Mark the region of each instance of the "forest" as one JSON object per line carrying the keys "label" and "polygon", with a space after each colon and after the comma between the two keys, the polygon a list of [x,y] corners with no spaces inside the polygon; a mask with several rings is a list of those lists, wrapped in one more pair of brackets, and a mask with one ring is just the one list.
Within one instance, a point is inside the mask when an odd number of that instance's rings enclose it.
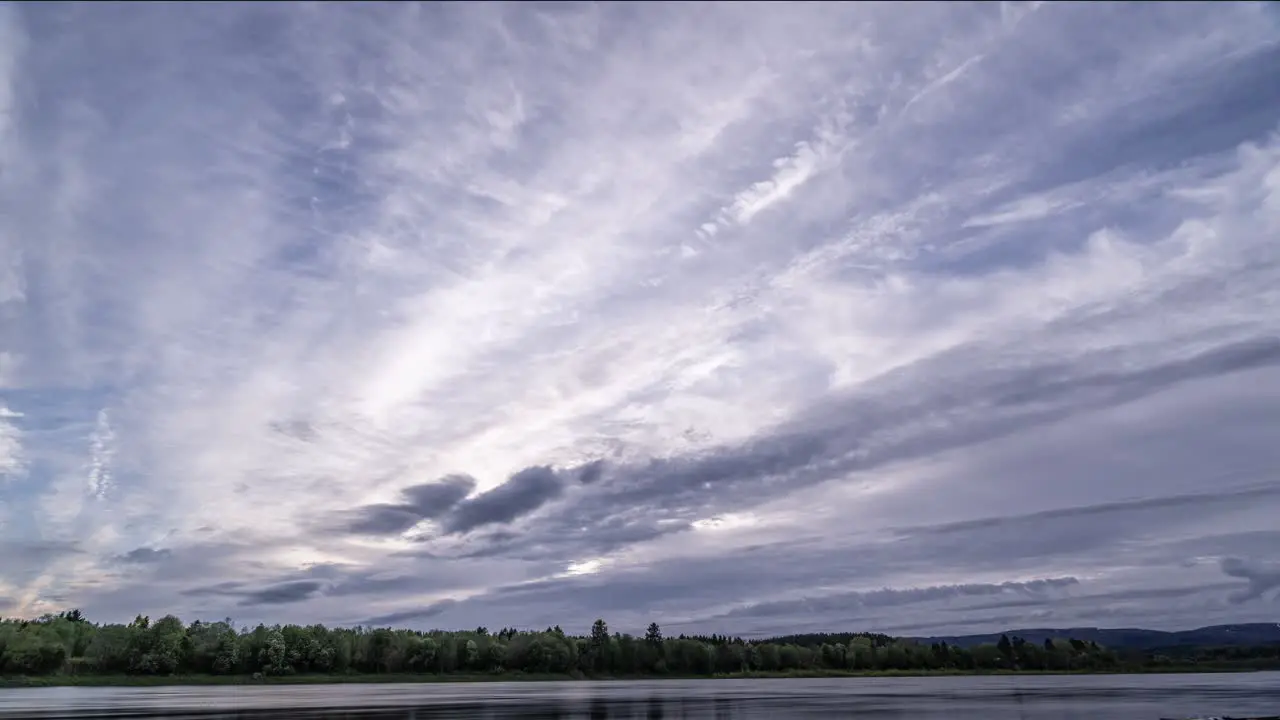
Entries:
{"label": "forest", "polygon": [[287,625],[236,628],[231,621],[185,623],[172,615],[153,621],[139,614],[130,624],[97,624],[75,610],[31,620],[0,619],[0,675],[25,677],[194,676],[251,679],[419,675],[423,679],[494,676],[509,679],[523,675],[579,678],[746,675],[806,675],[935,672],[1106,672],[1172,669],[1257,669],[1280,666],[1280,645],[1251,648],[1182,648],[1161,652],[1119,653],[1093,643],[1065,637],[1034,644],[1003,635],[998,643],[966,648],[939,643],[925,644],[875,633],[821,634],[750,640],[719,635],[666,637],[656,622],[641,636],[611,632],[605,620],[596,620],[584,635],[573,635],[557,627],[536,631],[514,629],[453,631]]}

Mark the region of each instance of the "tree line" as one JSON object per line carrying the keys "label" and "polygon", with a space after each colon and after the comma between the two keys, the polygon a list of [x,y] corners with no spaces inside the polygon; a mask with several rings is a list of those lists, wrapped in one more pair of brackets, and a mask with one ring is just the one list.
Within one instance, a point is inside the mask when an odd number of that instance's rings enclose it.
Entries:
{"label": "tree line", "polygon": [[469,631],[419,631],[407,629],[281,625],[236,628],[231,621],[185,623],[171,614],[153,622],[141,614],[128,624],[92,624],[77,610],[30,620],[0,620],[0,675],[157,675],[287,676],[297,674],[550,675],[574,677],[689,676],[760,673],[782,674],[896,671],[1114,671],[1156,664],[1193,664],[1213,661],[1210,656],[1125,656],[1091,642],[1065,638],[1033,643],[1003,635],[999,643],[963,648],[942,643],[924,644],[874,633],[810,635],[754,640],[718,635],[665,637],[657,623],[650,624],[644,636],[610,632],[605,620],[597,620],[584,635],[572,635],[557,626],[538,631],[507,628],[493,633],[483,626]]}

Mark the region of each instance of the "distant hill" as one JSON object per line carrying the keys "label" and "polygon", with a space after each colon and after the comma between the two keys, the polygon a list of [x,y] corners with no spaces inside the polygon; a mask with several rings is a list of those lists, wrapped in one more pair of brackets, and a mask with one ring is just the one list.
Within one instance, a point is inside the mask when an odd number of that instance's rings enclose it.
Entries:
{"label": "distant hill", "polygon": [[1047,638],[1074,638],[1085,642],[1092,641],[1112,649],[1150,650],[1159,648],[1221,646],[1242,646],[1280,644],[1280,623],[1254,623],[1210,626],[1191,630],[1171,632],[1127,628],[1115,629],[1093,628],[1044,628],[1009,630],[1003,633],[912,638],[923,643],[943,642],[962,647],[970,647],[999,641],[1001,634],[1020,637],[1029,642],[1042,643]]}

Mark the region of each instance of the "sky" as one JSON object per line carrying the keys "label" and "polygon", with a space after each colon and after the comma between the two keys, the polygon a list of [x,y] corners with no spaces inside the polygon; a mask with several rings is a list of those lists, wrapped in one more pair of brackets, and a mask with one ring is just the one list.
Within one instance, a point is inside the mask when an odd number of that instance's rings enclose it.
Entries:
{"label": "sky", "polygon": [[749,636],[826,630],[921,635],[1071,626],[1178,628],[1280,619],[1280,11],[1268,3],[943,3],[2,4],[0,15],[0,615],[32,616],[78,606],[94,621],[129,621],[134,615],[421,628],[549,627],[585,632],[598,616],[620,631],[715,632]]}

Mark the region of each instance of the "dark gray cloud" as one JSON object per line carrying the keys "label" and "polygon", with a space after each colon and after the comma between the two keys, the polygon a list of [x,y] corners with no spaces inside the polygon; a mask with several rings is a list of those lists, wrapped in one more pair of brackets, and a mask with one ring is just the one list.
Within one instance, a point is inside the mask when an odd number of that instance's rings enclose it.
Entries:
{"label": "dark gray cloud", "polygon": [[476,480],[468,475],[448,475],[434,483],[411,486],[402,490],[402,494],[411,506],[415,508],[427,518],[435,518],[444,515],[475,490]]}
{"label": "dark gray cloud", "polygon": [[1247,509],[1252,503],[1280,498],[1280,482],[1236,490],[1191,494],[1057,509],[1022,515],[983,518],[923,527],[888,529],[895,535],[928,552],[944,552],[952,560],[975,564],[997,564],[1055,555],[1065,552],[1084,553],[1102,549],[1122,538],[1140,538],[1166,525],[1191,521],[1211,513]]}
{"label": "dark gray cloud", "polygon": [[1267,593],[1280,587],[1280,564],[1255,562],[1235,557],[1228,557],[1221,560],[1222,571],[1229,576],[1246,580],[1249,585],[1245,588],[1234,593],[1229,597],[1233,603],[1242,603],[1261,598]]}
{"label": "dark gray cloud", "polygon": [[1280,338],[1262,337],[1227,344],[1184,359],[1176,359],[1135,372],[1107,370],[1082,375],[1074,368],[1064,365],[1042,366],[1028,371],[1011,373],[988,389],[988,399],[995,404],[1019,406],[1096,393],[1102,396],[1097,399],[1106,404],[1118,404],[1147,395],[1178,383],[1248,370],[1280,365]]}
{"label": "dark gray cloud", "polygon": [[576,475],[578,482],[584,485],[589,485],[594,483],[602,477],[605,469],[605,463],[602,459],[584,464],[576,469]]}
{"label": "dark gray cloud", "polygon": [[1043,604],[1048,598],[1044,595],[1050,591],[1080,584],[1074,577],[1040,579],[1022,582],[1006,582],[995,584],[976,583],[842,593],[747,605],[716,616],[716,618],[756,617],[790,617],[811,614],[830,615],[833,611],[844,612],[861,608],[894,607],[961,598],[984,597],[1007,595],[1040,596],[1037,601]]}
{"label": "dark gray cloud", "polygon": [[402,624],[433,618],[445,612],[457,603],[452,600],[443,600],[420,609],[403,611],[367,618],[356,623],[360,625],[373,626],[404,625]]}
{"label": "dark gray cloud", "polygon": [[457,505],[446,519],[444,525],[447,531],[453,533],[465,533],[486,525],[507,523],[536,510],[561,495],[564,489],[563,481],[553,469],[547,466],[538,466],[524,469],[514,474],[503,484]]}
{"label": "dark gray cloud", "polygon": [[357,534],[378,535],[391,535],[405,531],[425,519],[434,519],[445,515],[475,489],[476,481],[468,475],[449,475],[435,482],[411,486],[400,491],[404,501],[397,504],[375,504],[362,506],[345,515],[341,525],[346,531]]}
{"label": "dark gray cloud", "polygon": [[1229,531],[1209,533],[1197,537],[1180,539],[1162,543],[1171,556],[1180,556],[1185,558],[1204,557],[1224,557],[1259,555],[1267,556],[1271,554],[1270,548],[1280,547],[1280,531],[1256,531],[1234,532]]}
{"label": "dark gray cloud", "polygon": [[134,564],[148,564],[158,562],[171,556],[172,554],[170,550],[161,548],[140,547],[118,556],[117,559],[122,562]]}
{"label": "dark gray cloud", "polygon": [[239,581],[225,581],[209,585],[201,585],[184,589],[181,592],[182,595],[198,597],[205,596],[235,596],[243,594],[246,583]]}
{"label": "dark gray cloud", "polygon": [[1015,530],[1024,529],[1023,525],[1039,525],[1047,521],[1063,519],[1081,520],[1097,515],[1176,508],[1194,507],[1209,503],[1265,497],[1280,494],[1280,484],[1224,493],[1212,492],[1062,508],[1015,516],[988,517],[936,525],[894,528],[890,530],[902,536],[909,536],[922,534],[937,535],[963,534],[1013,526]]}
{"label": "dark gray cloud", "polygon": [[342,580],[348,577],[348,571],[338,565],[318,564],[279,576],[264,575],[260,568],[255,568],[255,580],[235,580],[189,587],[180,591],[181,595],[200,598],[223,599],[234,602],[238,608],[266,605],[280,605],[294,603],[314,597],[336,585],[340,585]]}
{"label": "dark gray cloud", "polygon": [[244,593],[239,605],[247,606],[285,604],[298,602],[310,598],[320,591],[323,586],[321,582],[313,580],[299,580],[250,591]]}
{"label": "dark gray cloud", "polygon": [[[450,475],[436,482],[412,486],[400,491],[405,502],[394,504],[375,504],[362,506],[344,516],[341,527],[352,534],[391,535],[405,531],[425,519],[441,519],[445,532],[462,534],[489,525],[508,523],[536,510],[563,493],[565,480],[550,466],[533,466],[515,473],[503,484],[471,498],[466,497],[475,489],[476,481],[467,475]],[[574,471],[581,482],[589,483],[600,474],[599,465],[592,463]]]}
{"label": "dark gray cloud", "polygon": [[988,602],[975,603],[953,608],[945,608],[942,612],[970,614],[983,611],[1022,608],[1039,608],[1071,606],[1084,607],[1089,612],[1116,602],[1135,601],[1165,601],[1208,593],[1219,595],[1224,591],[1237,586],[1233,583],[1209,583],[1188,587],[1162,587],[1092,593],[1074,596],[1068,599],[1060,598],[1029,597]]}

